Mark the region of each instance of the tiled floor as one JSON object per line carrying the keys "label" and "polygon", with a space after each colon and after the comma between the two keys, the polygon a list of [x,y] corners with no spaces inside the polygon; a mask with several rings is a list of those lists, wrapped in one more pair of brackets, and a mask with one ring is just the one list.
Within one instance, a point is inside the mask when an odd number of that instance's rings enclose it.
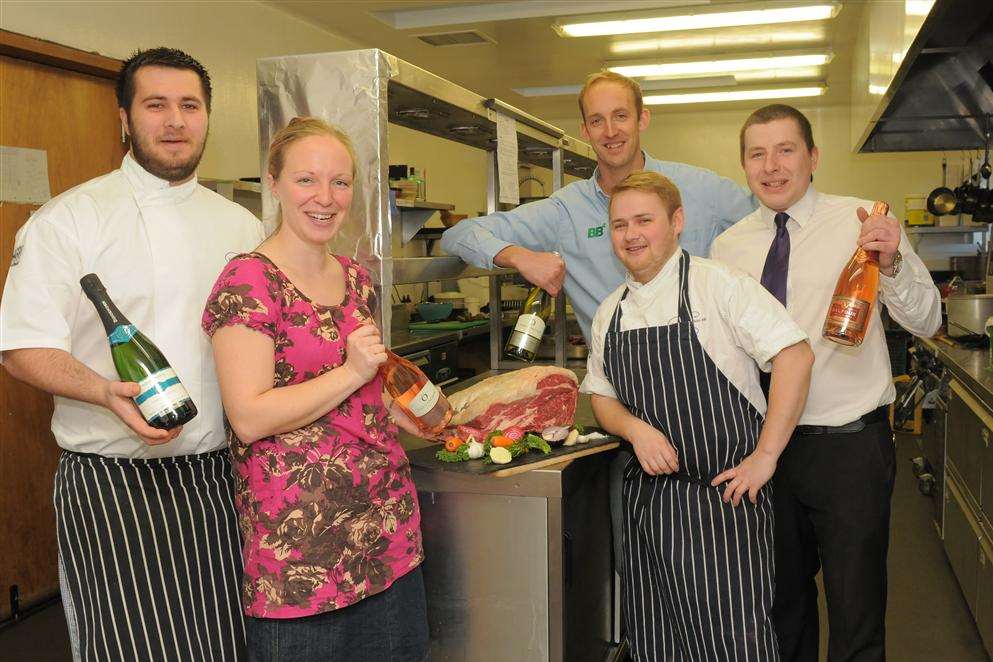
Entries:
{"label": "tiled floor", "polygon": [[[890,557],[890,584],[887,650],[888,659],[900,662],[981,662],[988,659],[931,522],[930,502],[918,493],[908,460],[917,452],[910,438],[899,438],[898,443],[898,474],[893,503]],[[0,630],[0,659],[21,662],[63,662],[71,659],[62,608],[56,605],[43,610],[19,623]],[[822,659],[827,659],[825,650],[827,628],[825,622],[822,626]]]}

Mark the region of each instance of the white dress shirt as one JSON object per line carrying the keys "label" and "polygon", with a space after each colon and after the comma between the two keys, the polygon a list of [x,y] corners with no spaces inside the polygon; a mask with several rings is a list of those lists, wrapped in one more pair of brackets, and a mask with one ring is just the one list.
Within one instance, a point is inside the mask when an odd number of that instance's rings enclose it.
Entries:
{"label": "white dress shirt", "polygon": [[[904,263],[895,278],[880,273],[878,300],[872,311],[866,336],[861,346],[847,347],[822,338],[822,327],[840,273],[855,251],[860,230],[856,209],[862,207],[871,211],[872,201],[820,193],[809,187],[804,197],[786,211],[790,217],[787,224],[791,247],[787,284],[787,310],[809,336],[815,359],[807,402],[799,423],[813,425],[842,425],[894,400],[895,395],[885,334],[880,319],[881,305],[885,303],[892,319],[914,335],[931,337],[941,325],[940,296],[924,264],[915,253],[902,229],[899,249]],[[775,232],[774,212],[763,205],[719,236],[712,245],[712,257],[736,267],[759,279]]]}
{"label": "white dress shirt", "polygon": [[145,171],[128,153],[120,169],[69,190],[43,205],[16,234],[14,259],[5,284],[0,311],[0,351],[27,348],[52,348],[64,350],[105,378],[118,380],[105,330],[91,302],[83,294],[78,280],[87,273],[96,273],[123,314],[161,350],[188,391],[199,412],[169,444],[148,446],[114,415],[102,407],[57,396],[51,428],[59,446],[74,451],[132,458],[175,456],[207,452],[226,446],[221,402],[210,342],[200,325],[203,308],[216,277],[233,254],[253,249],[264,239],[260,223],[249,211],[197,184],[196,179],[175,187]]}
{"label": "white dress shirt", "polygon": [[[805,340],[806,336],[775,298],[750,276],[712,260],[691,256],[688,293],[696,331],[701,344],[716,366],[760,412],[765,413],[766,403],[760,387],[756,363],[766,371],[771,369],[770,360],[786,347]],[[604,369],[604,344],[618,301],[622,311],[620,331],[673,324],[678,320],[679,262],[681,251],[677,251],[652,280],[642,285],[627,275],[625,283],[612,292],[597,309],[591,328],[591,343],[586,376],[580,391],[618,399]],[[620,301],[626,287],[630,290],[626,298]]]}

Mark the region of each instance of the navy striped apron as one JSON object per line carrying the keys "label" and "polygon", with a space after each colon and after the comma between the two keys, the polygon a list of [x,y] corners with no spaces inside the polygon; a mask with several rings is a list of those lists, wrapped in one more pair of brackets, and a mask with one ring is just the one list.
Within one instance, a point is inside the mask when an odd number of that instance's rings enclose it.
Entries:
{"label": "navy striped apron", "polygon": [[722,501],[723,488],[709,487],[713,476],[736,465],[754,450],[764,417],[717,368],[700,343],[694,327],[688,292],[689,255],[683,250],[679,267],[679,320],[669,325],[621,331],[621,303],[617,305],[605,340],[604,368],[620,402],[633,414],[665,434],[679,455],[679,474],[649,476],[634,456],[625,468],[623,490],[623,612],[632,658],[639,661],[774,661],[779,659],[774,628],[770,615],[773,597],[773,515],[770,484],[763,488],[756,506],[745,497],[736,509]]}
{"label": "navy striped apron", "polygon": [[239,534],[234,506],[229,450],[223,449],[203,454],[142,460],[63,452],[56,475],[54,496],[63,602],[75,661],[235,661],[245,658],[245,636],[240,600],[242,565]]}

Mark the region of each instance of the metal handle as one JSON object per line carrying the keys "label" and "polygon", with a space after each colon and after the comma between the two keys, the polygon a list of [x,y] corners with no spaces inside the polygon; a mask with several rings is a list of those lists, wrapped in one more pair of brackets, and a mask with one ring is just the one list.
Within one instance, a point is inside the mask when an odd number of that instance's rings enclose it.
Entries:
{"label": "metal handle", "polygon": [[982,440],[983,438],[984,446],[988,449],[990,446],[990,433],[989,429],[984,427],[981,432]]}
{"label": "metal handle", "polygon": [[562,536],[564,568],[563,577],[564,588],[567,590],[571,588],[573,571],[573,543],[571,533],[564,531]]}

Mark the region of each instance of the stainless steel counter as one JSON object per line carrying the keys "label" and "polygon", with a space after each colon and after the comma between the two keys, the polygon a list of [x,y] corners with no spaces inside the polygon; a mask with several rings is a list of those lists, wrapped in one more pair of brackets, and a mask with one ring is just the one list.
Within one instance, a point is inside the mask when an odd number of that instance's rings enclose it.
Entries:
{"label": "stainless steel counter", "polygon": [[[618,647],[610,642],[615,611],[608,498],[609,452],[566,461],[505,478],[414,468],[412,474],[418,490],[426,557],[423,567],[427,597],[432,657],[440,661],[511,660],[518,662],[600,662],[616,654]],[[594,424],[589,397],[580,395],[576,422]],[[444,390],[450,394],[498,373],[492,370]],[[430,443],[401,433],[401,443],[409,450]]]}
{"label": "stainless steel counter", "polygon": [[990,366],[990,354],[988,349],[971,349],[957,346],[953,346],[931,339],[917,338],[916,340],[930,348],[951,371],[954,377],[968,389],[989,408],[993,411],[993,370]]}
{"label": "stainless steel counter", "polygon": [[[391,334],[391,350],[400,355],[412,353],[454,340],[461,340],[490,334],[490,325],[481,325],[463,330],[426,331],[411,331],[407,329],[396,329]],[[513,320],[509,321],[504,320],[504,328],[513,324]]]}

